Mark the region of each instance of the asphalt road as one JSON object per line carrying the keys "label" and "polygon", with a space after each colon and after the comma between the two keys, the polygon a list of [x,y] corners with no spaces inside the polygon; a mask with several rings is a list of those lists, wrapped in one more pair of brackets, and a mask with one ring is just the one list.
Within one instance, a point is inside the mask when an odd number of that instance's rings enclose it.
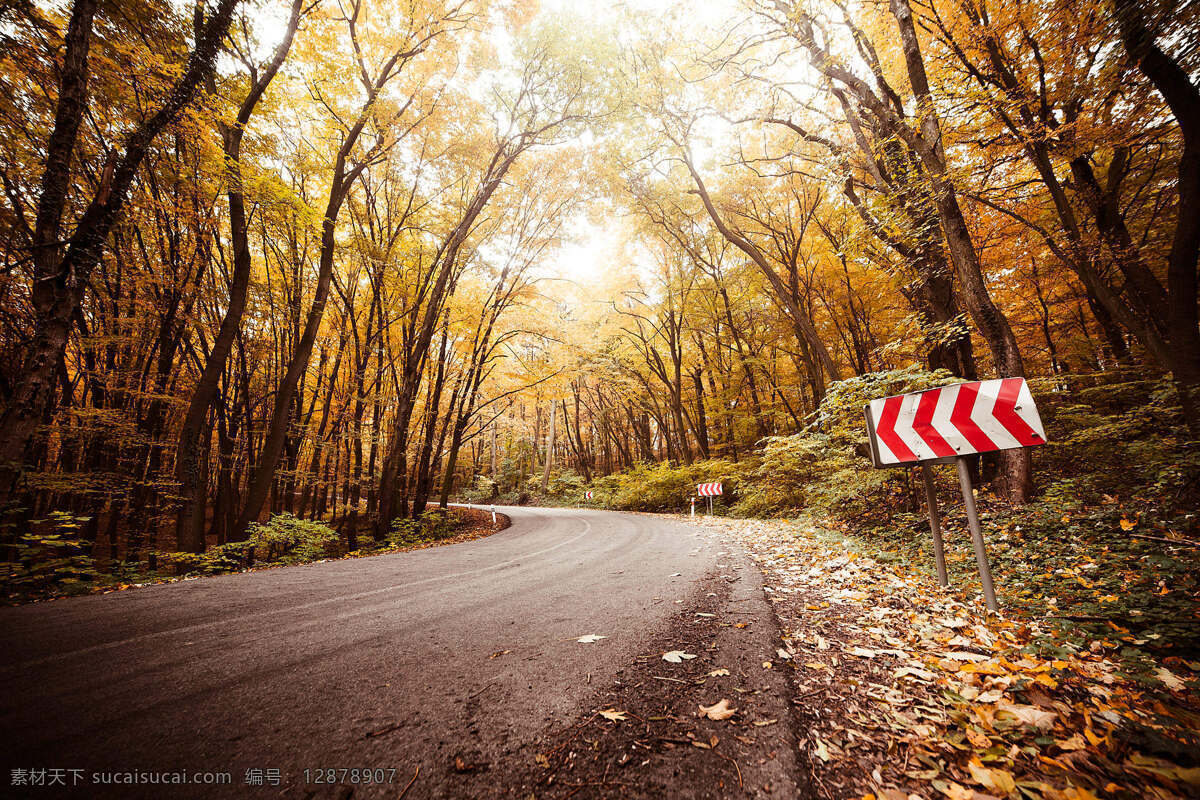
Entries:
{"label": "asphalt road", "polygon": [[[675,521],[599,511],[506,508],[512,527],[478,541],[405,553],[194,580],[0,610],[0,735],[6,743],[0,793],[13,796],[13,770],[58,770],[77,796],[305,796],[333,796],[316,770],[369,768],[391,786],[360,787],[353,796],[398,796],[420,764],[422,780],[409,797],[426,796],[461,754],[492,761],[516,750],[555,719],[570,719],[593,686],[608,683],[716,560],[721,546],[706,531]],[[96,785],[94,772],[229,772],[231,786],[190,790]],[[246,785],[247,770],[261,770],[267,785],[257,790]],[[28,789],[29,796],[55,796],[63,787]],[[595,633],[608,637],[594,644],[579,644],[576,637]],[[269,770],[279,770],[280,786],[272,786]]]}

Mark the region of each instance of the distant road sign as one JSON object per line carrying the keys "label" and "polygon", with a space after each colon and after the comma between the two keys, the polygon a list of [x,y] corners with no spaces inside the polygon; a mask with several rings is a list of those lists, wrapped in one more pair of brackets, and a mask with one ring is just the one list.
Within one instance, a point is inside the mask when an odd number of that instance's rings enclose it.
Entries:
{"label": "distant road sign", "polygon": [[593,495],[594,496],[592,491],[586,491],[585,494],[585,499],[589,500],[593,499]]}
{"label": "distant road sign", "polygon": [[720,482],[702,483],[697,485],[697,496],[719,496],[723,494],[723,488]]}
{"label": "distant road sign", "polygon": [[962,383],[919,392],[877,399],[870,402],[866,410],[872,459],[876,467],[904,466],[978,453],[1045,444],[1045,431],[1024,377]]}

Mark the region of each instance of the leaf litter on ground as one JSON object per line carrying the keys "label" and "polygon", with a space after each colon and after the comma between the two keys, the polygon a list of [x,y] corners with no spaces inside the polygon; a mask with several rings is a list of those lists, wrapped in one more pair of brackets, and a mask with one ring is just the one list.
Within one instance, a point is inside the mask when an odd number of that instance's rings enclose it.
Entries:
{"label": "leaf litter on ground", "polygon": [[1041,620],[1015,614],[989,615],[929,579],[927,565],[878,561],[864,542],[799,521],[702,518],[695,521],[730,534],[745,546],[762,570],[765,590],[779,618],[801,724],[802,758],[806,751],[814,784],[821,796],[906,800],[910,798],[1091,800],[1095,798],[1175,798],[1200,796],[1200,705],[1196,692],[1200,662],[1172,657],[1147,676],[1127,667],[1122,658],[1130,645],[1128,631],[1113,623],[1108,634],[1084,644],[1060,635],[1051,617]]}

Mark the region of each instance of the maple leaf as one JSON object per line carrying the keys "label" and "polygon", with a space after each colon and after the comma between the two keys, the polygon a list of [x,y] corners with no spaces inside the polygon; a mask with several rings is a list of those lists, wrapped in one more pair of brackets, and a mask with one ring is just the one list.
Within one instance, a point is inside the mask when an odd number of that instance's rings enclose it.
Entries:
{"label": "maple leaf", "polygon": [[575,640],[579,643],[594,643],[606,638],[608,638],[604,635],[592,634],[588,634],[579,637]]}
{"label": "maple leaf", "polygon": [[1123,517],[1119,523],[1120,527],[1125,531],[1129,531],[1136,527],[1137,523],[1136,521],[1132,521],[1128,519]]}
{"label": "maple leaf", "polygon": [[718,721],[724,720],[730,718],[736,713],[737,709],[730,707],[728,699],[721,699],[718,703],[708,706],[699,705],[699,716]]}
{"label": "maple leaf", "polygon": [[683,660],[689,660],[698,657],[694,654],[690,654],[679,650],[667,651],[662,655],[662,659],[671,663],[682,663]]}
{"label": "maple leaf", "polygon": [[613,708],[608,708],[610,709],[600,711],[599,715],[610,721],[627,721],[626,712],[622,711],[618,711]]}

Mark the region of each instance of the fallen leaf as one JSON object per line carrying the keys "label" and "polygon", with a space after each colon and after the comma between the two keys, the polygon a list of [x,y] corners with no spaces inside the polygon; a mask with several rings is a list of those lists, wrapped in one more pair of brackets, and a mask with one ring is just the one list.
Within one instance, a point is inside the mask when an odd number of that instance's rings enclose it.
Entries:
{"label": "fallen leaf", "polygon": [[510,650],[499,650],[501,651],[496,651],[492,653],[489,657],[489,659],[494,659],[513,652]]}
{"label": "fallen leaf", "polygon": [[894,671],[894,677],[898,679],[905,677],[913,677],[928,682],[934,680],[935,674],[926,670],[910,667],[904,667]]}
{"label": "fallen leaf", "polygon": [[677,650],[665,652],[662,656],[663,660],[673,663],[680,663],[684,660],[688,660],[696,658],[696,655]]}
{"label": "fallen leaf", "polygon": [[612,721],[624,721],[627,719],[625,711],[618,711],[613,708],[609,709],[600,711],[599,714],[606,719]]}
{"label": "fallen leaf", "polygon": [[602,639],[608,638],[604,635],[592,634],[586,634],[588,635],[580,636],[575,640],[579,643],[594,643]]}
{"label": "fallen leaf", "polygon": [[988,749],[991,745],[991,739],[973,727],[968,727],[966,731],[967,738],[973,746],[982,749]]}
{"label": "fallen leaf", "polygon": [[818,735],[814,734],[814,738],[816,745],[814,752],[814,754],[824,762],[828,762],[830,758],[830,755],[826,746],[822,739]]}
{"label": "fallen leaf", "polygon": [[715,677],[726,676],[730,675],[730,670],[723,668],[719,668],[708,673],[708,677]]}
{"label": "fallen leaf", "polygon": [[1153,674],[1157,678],[1172,691],[1177,691],[1182,690],[1185,686],[1184,682],[1177,676],[1165,667],[1158,667]]}
{"label": "fallen leaf", "polygon": [[1012,774],[1004,770],[987,768],[976,758],[972,758],[968,764],[968,768],[974,780],[989,790],[995,791],[1003,795],[1007,795],[1017,789]]}
{"label": "fallen leaf", "polygon": [[1031,705],[1024,705],[1008,703],[1000,703],[997,710],[1008,714],[1025,724],[1043,730],[1048,730],[1052,728],[1057,718],[1057,713],[1046,711]]}
{"label": "fallen leaf", "polygon": [[859,647],[852,647],[847,650],[849,654],[863,658],[873,658],[877,655],[876,651],[870,649]]}
{"label": "fallen leaf", "polygon": [[1075,733],[1069,738],[1065,740],[1060,740],[1056,741],[1056,745],[1061,749],[1065,751],[1073,751],[1086,749],[1089,745],[1079,733]]}
{"label": "fallen leaf", "polygon": [[1128,519],[1123,517],[1119,523],[1121,528],[1125,531],[1129,531],[1136,527],[1137,523]]}
{"label": "fallen leaf", "polygon": [[766,720],[758,720],[753,722],[754,727],[765,727],[777,723],[778,719],[770,719]]}
{"label": "fallen leaf", "polygon": [[718,721],[724,720],[730,718],[736,713],[737,709],[731,708],[727,699],[722,699],[718,702],[710,706],[699,705],[699,716]]}

